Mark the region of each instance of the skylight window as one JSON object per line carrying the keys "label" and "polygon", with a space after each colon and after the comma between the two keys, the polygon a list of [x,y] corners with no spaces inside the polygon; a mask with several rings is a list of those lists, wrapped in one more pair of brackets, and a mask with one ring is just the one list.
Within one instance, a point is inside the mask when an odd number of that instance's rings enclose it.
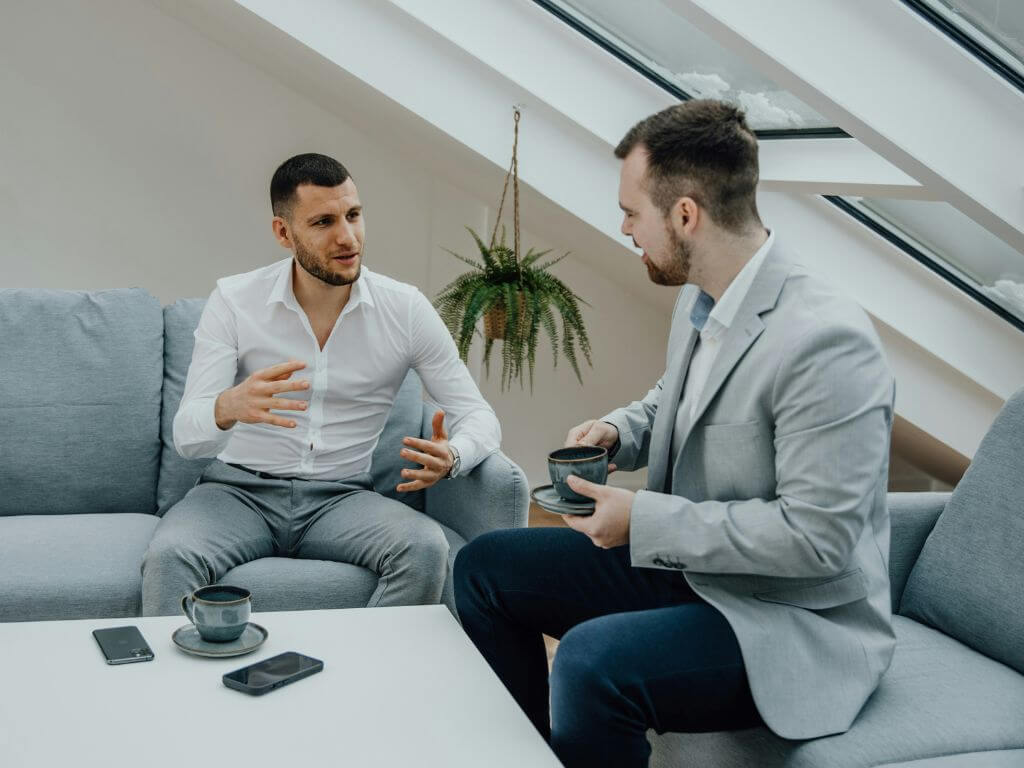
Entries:
{"label": "skylight window", "polygon": [[717,98],[738,104],[746,110],[749,124],[757,131],[846,135],[828,120],[806,104],[761,74],[739,57],[720,45],[659,0],[535,0],[540,4],[577,28],[681,98]]}

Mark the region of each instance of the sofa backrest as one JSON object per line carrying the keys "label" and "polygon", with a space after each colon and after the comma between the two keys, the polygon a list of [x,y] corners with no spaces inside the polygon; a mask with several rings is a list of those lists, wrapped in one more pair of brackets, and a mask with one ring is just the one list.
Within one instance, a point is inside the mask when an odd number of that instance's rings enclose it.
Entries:
{"label": "sofa backrest", "polygon": [[190,460],[181,457],[174,448],[173,437],[173,421],[181,400],[194,346],[194,333],[206,299],[181,299],[163,309],[164,337],[163,382],[160,436],[162,448],[157,493],[158,514],[162,516],[168,509],[180,500],[195,483],[209,459]]}
{"label": "sofa backrest", "polygon": [[908,580],[901,604],[901,613],[936,628],[975,649],[1024,673],[1024,389],[1006,401],[925,543]]}
{"label": "sofa backrest", "polygon": [[15,289],[0,292],[0,515],[106,513],[154,513],[157,475],[160,454],[159,429],[163,358],[163,322],[159,302],[140,288],[90,292]]}
{"label": "sofa backrest", "polygon": [[[162,447],[157,497],[160,515],[183,497],[194,484],[210,459],[186,460],[177,455],[173,442],[173,421],[181,400],[194,345],[194,332],[205,304],[205,299],[182,299],[164,309],[164,372],[162,412],[160,435]],[[407,435],[420,435],[425,411],[420,380],[415,371],[410,371],[399,391],[373,457],[371,471],[377,491],[386,496],[398,499],[421,512],[424,507],[424,493],[400,494],[393,489],[401,480],[401,468],[416,466],[399,458],[401,439]]]}

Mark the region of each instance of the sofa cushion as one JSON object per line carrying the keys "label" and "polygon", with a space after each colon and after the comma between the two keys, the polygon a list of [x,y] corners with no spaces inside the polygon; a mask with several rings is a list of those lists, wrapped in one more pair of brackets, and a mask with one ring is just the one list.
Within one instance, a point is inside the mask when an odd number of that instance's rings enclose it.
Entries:
{"label": "sofa cushion", "polygon": [[804,742],[784,741],[763,728],[727,733],[650,735],[653,746],[652,768],[681,765],[786,767],[791,768],[856,768],[963,753],[1024,748],[1024,677],[1007,667],[930,628],[898,615],[893,620],[898,642],[890,669],[847,733]]}
{"label": "sofa cushion", "polygon": [[[230,570],[219,581],[223,584],[231,584],[249,589],[253,594],[253,608],[257,611],[281,611],[365,607],[377,586],[378,575],[368,569],[351,564],[330,561],[269,557],[245,563]],[[449,573],[443,590],[442,601],[454,611],[451,570],[456,553],[467,542],[449,527],[441,526],[450,546],[449,559]]]}
{"label": "sofa cushion", "polygon": [[423,436],[422,427],[425,416],[422,384],[415,371],[410,370],[396,395],[392,408],[371,460],[371,471],[375,490],[382,495],[398,500],[419,511],[423,511],[425,502],[425,492],[400,493],[395,490],[396,486],[403,481],[401,470],[407,467],[417,469],[423,466],[403,459],[399,454],[404,436]]}
{"label": "sofa cushion", "polygon": [[163,322],[158,301],[140,289],[120,289],[92,293],[42,290],[0,290],[0,413],[4,436],[0,443],[0,515],[116,513],[153,513],[158,465]]}
{"label": "sofa cushion", "polygon": [[1024,750],[1001,750],[958,754],[897,763],[887,763],[879,768],[1022,768],[1024,764]]}
{"label": "sofa cushion", "polygon": [[1024,432],[1024,389],[1006,402],[980,445],[971,464],[933,528],[908,579],[899,612],[934,627],[973,648],[1024,673],[1024,469],[1024,453],[1021,449],[1021,436]]}
{"label": "sofa cushion", "polygon": [[158,520],[153,514],[115,514],[41,515],[0,517],[0,621],[22,621],[137,616],[140,611],[141,563]]}
{"label": "sofa cushion", "polygon": [[158,514],[162,515],[192,488],[204,468],[212,459],[184,459],[175,450],[173,440],[173,422],[182,397],[194,346],[194,332],[205,304],[205,299],[182,299],[164,308],[163,388],[160,432],[161,442],[160,466],[157,493]]}
{"label": "sofa cushion", "polygon": [[453,615],[457,618],[457,613],[455,605],[453,584],[454,562],[459,550],[467,544],[466,540],[459,534],[445,525],[441,524],[442,530],[449,545],[449,567],[444,586],[442,592],[441,603],[449,607]]}
{"label": "sofa cushion", "polygon": [[[186,460],[177,455],[173,441],[173,421],[182,396],[194,345],[194,332],[205,304],[205,299],[182,299],[164,309],[165,328],[163,402],[161,429],[162,452],[160,462],[160,476],[157,497],[160,515],[183,497],[194,484],[210,459]],[[399,493],[393,489],[401,480],[400,469],[420,466],[404,460],[398,455],[402,438],[408,435],[420,436],[424,412],[421,383],[417,374],[411,370],[399,390],[372,459],[371,472],[376,490],[386,496],[399,500],[420,511],[424,508],[424,492]]]}

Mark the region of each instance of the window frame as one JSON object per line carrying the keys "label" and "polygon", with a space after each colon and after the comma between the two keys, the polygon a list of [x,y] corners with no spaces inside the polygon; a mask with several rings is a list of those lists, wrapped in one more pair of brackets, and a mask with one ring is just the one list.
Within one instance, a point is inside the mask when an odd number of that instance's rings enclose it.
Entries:
{"label": "window frame", "polygon": [[[551,0],[532,0],[535,4],[545,10],[664,90],[670,93],[681,101],[692,100],[692,96],[676,84],[668,80],[627,51],[621,48],[592,28]],[[781,139],[834,138],[853,138],[839,127],[819,127],[817,128],[789,128],[755,129],[754,133],[760,139],[776,140]]]}
{"label": "window frame", "polygon": [[822,195],[824,199],[899,249],[904,253],[963,292],[1012,325],[1018,330],[1024,332],[1024,319],[1011,312],[979,290],[971,281],[959,273],[953,265],[947,264],[937,256],[933,256],[904,237],[895,225],[882,222],[879,218],[874,217],[841,196],[833,195]]}
{"label": "window frame", "polygon": [[[1003,57],[994,52],[977,37],[971,35],[961,26],[950,20],[947,15],[936,9],[926,0],[902,0],[903,4],[915,12],[1019,90],[1024,92],[1024,75],[1005,62]],[[987,37],[984,32],[978,30],[979,37]],[[1007,50],[1006,55],[1016,57]],[[993,45],[999,45],[998,41],[993,40]]]}

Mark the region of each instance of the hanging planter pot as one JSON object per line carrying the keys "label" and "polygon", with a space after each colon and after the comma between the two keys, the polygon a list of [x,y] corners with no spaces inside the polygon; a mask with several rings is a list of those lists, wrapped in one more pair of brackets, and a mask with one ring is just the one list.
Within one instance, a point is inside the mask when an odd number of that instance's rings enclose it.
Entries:
{"label": "hanging planter pot", "polygon": [[[502,340],[506,338],[508,316],[505,304],[503,302],[486,311],[483,316],[484,338],[491,341]],[[526,297],[522,291],[516,291],[519,317],[524,315],[526,311]]]}
{"label": "hanging planter pot", "polygon": [[[580,309],[585,302],[548,270],[569,254],[537,264],[549,251],[530,250],[521,256],[518,169],[518,144],[520,109],[514,109],[514,134],[511,165],[507,173],[495,223],[489,243],[485,243],[474,230],[467,228],[476,244],[480,260],[469,258],[447,249],[448,253],[471,266],[472,270],[461,275],[441,290],[434,304],[455,340],[462,360],[466,362],[480,319],[483,325],[485,371],[489,374],[493,344],[500,341],[502,365],[501,389],[506,391],[516,379],[523,385],[522,371],[527,368],[532,392],[537,343],[542,327],[549,338],[555,366],[560,350],[569,361],[578,380],[583,383],[578,361],[579,353],[592,366],[590,344]],[[511,180],[513,190],[513,247],[506,246],[506,232],[500,221]]]}
{"label": "hanging planter pot", "polygon": [[490,341],[501,340],[505,338],[507,315],[504,305],[500,305],[492,308],[483,315],[484,335],[485,339]]}

